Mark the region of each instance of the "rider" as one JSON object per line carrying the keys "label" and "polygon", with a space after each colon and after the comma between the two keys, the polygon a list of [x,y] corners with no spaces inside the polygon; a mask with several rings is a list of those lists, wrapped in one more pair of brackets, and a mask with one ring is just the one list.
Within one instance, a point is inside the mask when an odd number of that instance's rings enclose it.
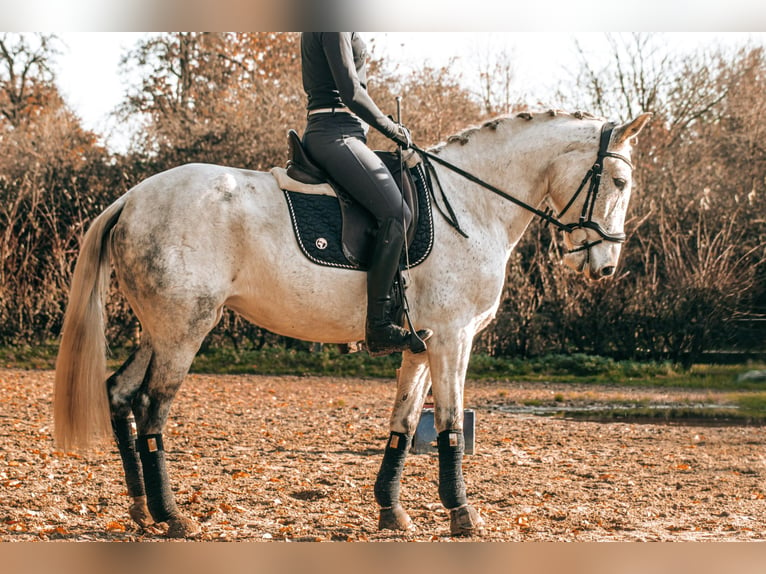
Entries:
{"label": "rider", "polygon": [[[412,216],[392,175],[382,161],[366,144],[367,126],[372,126],[406,150],[412,144],[409,131],[383,114],[366,91],[366,46],[357,33],[303,32],[301,38],[302,80],[308,99],[308,120],[302,143],[312,159],[374,216],[378,227],[372,259],[367,276],[367,302],[366,345],[371,354],[378,355],[407,350],[409,346],[410,332],[392,321],[392,287],[398,268],[407,229]],[[431,335],[430,329],[417,333],[423,339]]]}

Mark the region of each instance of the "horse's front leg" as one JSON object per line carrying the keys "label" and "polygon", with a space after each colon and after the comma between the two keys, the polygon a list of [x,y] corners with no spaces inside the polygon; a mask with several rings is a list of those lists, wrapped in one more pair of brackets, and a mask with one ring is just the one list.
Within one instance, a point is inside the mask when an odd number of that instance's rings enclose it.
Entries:
{"label": "horse's front leg", "polygon": [[439,463],[439,493],[441,501],[450,514],[450,531],[453,536],[470,536],[479,534],[483,531],[484,522],[478,513],[468,502],[462,470],[462,462],[465,448],[463,428],[464,409],[463,400],[464,385],[473,338],[473,334],[459,333],[454,340],[434,337],[429,343],[429,352]]}
{"label": "horse's front leg", "polygon": [[404,353],[401,367],[397,374],[397,392],[390,422],[390,434],[386,445],[383,460],[377,478],[374,491],[376,500],[380,507],[379,529],[408,530],[412,528],[412,521],[400,503],[400,483],[406,457],[410,447],[429,385],[430,380],[427,357],[423,354],[414,355],[410,353]]}

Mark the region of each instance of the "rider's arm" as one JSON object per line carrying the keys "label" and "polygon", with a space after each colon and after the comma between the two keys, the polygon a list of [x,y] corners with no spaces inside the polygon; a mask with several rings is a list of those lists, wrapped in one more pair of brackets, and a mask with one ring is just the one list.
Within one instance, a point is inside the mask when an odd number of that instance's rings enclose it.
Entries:
{"label": "rider's arm", "polygon": [[327,32],[322,34],[322,46],[336,86],[345,105],[365,122],[378,130],[386,136],[393,139],[397,134],[397,126],[391,119],[384,115],[371,98],[358,76],[355,66],[350,33],[346,32]]}

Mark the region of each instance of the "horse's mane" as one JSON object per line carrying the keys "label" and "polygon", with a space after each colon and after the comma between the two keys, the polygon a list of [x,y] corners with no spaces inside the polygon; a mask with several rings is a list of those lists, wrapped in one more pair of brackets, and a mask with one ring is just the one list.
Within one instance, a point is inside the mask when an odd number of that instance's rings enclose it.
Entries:
{"label": "horse's mane", "polygon": [[523,120],[526,122],[536,120],[548,120],[564,116],[576,119],[598,119],[598,117],[590,113],[581,111],[570,112],[554,109],[550,109],[546,111],[539,111],[535,112],[527,111],[519,112],[514,115],[497,117],[487,121],[479,126],[472,126],[465,129],[458,133],[448,137],[446,141],[439,144],[434,149],[437,153],[445,147],[454,144],[464,145],[469,142],[473,135],[480,132],[488,130],[496,130],[500,125],[518,120]]}

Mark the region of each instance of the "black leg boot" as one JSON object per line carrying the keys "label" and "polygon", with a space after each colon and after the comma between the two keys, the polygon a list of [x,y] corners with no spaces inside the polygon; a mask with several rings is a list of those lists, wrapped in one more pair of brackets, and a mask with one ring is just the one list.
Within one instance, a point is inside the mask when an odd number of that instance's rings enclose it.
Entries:
{"label": "black leg boot", "polygon": [[[366,343],[368,351],[372,356],[381,356],[410,349],[410,332],[402,327],[393,323],[391,315],[395,303],[392,296],[392,287],[399,264],[404,241],[404,232],[401,222],[390,218],[379,228],[371,265],[367,277],[367,294],[368,298],[366,330]],[[421,338],[430,336],[430,330],[418,331]]]}

